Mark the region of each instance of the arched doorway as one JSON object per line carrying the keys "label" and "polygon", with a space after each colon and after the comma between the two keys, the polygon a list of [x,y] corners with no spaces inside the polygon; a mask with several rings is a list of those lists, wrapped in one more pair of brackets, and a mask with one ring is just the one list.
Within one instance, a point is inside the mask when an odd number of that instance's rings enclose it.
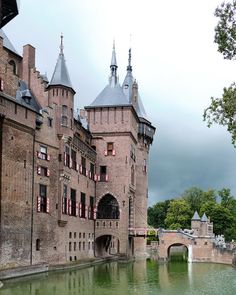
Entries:
{"label": "arched doorway", "polygon": [[170,261],[179,261],[186,262],[188,261],[188,257],[189,251],[187,246],[183,244],[179,243],[175,243],[171,245],[170,245],[167,250],[167,254],[169,262]]}
{"label": "arched doorway", "polygon": [[118,254],[120,250],[120,244],[119,239],[114,236],[110,235],[103,235],[95,239],[95,256],[100,257],[104,257]]}
{"label": "arched doorway", "polygon": [[98,204],[97,211],[97,219],[119,219],[120,215],[119,209],[119,205],[115,197],[114,198],[111,194],[107,194],[103,197],[102,197]]}

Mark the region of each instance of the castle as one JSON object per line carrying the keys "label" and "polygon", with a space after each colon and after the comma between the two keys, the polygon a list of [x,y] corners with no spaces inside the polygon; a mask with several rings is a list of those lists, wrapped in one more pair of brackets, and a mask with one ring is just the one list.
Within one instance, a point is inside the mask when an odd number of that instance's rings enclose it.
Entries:
{"label": "castle", "polygon": [[32,265],[43,263],[58,264],[87,258],[102,257],[109,255],[119,255],[130,257],[145,254],[146,240],[142,235],[132,235],[132,228],[147,228],[148,174],[148,155],[155,131],[145,112],[139,93],[138,86],[132,75],[131,50],[129,50],[127,73],[121,86],[118,80],[115,46],[113,46],[109,82],[97,97],[78,113],[74,113],[74,100],[75,90],[70,79],[64,56],[63,40],[61,36],[60,49],[54,72],[50,81],[35,68],[35,48],[30,45],[23,46],[23,56],[17,53],[9,39],[1,29],[0,38],[0,264],[2,268]]}

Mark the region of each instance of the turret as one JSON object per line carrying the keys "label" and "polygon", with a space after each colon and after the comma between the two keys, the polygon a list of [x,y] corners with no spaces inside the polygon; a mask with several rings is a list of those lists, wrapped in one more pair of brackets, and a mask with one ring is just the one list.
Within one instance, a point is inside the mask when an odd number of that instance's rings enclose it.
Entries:
{"label": "turret", "polygon": [[73,123],[74,96],[75,92],[72,85],[67,68],[64,55],[63,48],[64,50],[63,41],[63,36],[61,35],[60,51],[58,59],[53,73],[52,78],[48,86],[49,96],[49,106],[53,106],[56,105],[57,109],[57,122],[59,123],[58,128],[59,133],[67,133],[66,128],[68,128],[71,130]]}
{"label": "turret", "polygon": [[191,220],[191,229],[195,230],[194,231],[194,235],[199,236],[201,233],[201,219],[197,211],[196,210]]}

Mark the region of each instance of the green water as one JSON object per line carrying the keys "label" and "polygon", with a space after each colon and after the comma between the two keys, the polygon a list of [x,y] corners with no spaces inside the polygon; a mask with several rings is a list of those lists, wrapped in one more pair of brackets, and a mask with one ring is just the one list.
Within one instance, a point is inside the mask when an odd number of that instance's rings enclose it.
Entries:
{"label": "green water", "polygon": [[177,262],[173,262],[166,264],[159,264],[154,260],[141,261],[131,262],[133,263],[122,263],[114,262],[95,266],[80,270],[52,273],[47,273],[17,280],[5,282],[3,287],[0,291],[0,295],[61,295],[115,295],[119,294],[123,295],[134,294],[144,295],[148,294],[163,295],[236,295],[236,270],[230,266],[215,264],[192,264]]}

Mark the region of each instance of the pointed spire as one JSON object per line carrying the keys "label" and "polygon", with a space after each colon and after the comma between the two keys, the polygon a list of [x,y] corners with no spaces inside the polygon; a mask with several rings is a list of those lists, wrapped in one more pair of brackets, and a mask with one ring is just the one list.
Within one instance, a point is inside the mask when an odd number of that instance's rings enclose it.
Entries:
{"label": "pointed spire", "polygon": [[205,211],[201,219],[202,222],[207,222],[208,220],[207,215],[206,217]]}
{"label": "pointed spire", "polygon": [[197,211],[195,211],[194,216],[193,214],[192,220],[199,220],[200,222],[201,219]]}
{"label": "pointed spire", "polygon": [[115,40],[113,40],[113,45],[112,56],[110,68],[115,67],[117,68],[116,54],[115,49]]}
{"label": "pointed spire", "polygon": [[131,49],[130,47],[129,52],[128,62],[127,71],[128,71],[132,72],[131,59]]}
{"label": "pointed spire", "polygon": [[61,37],[60,50],[60,54],[64,54],[63,51],[64,48],[63,43],[63,34],[61,33],[60,39]]}
{"label": "pointed spire", "polygon": [[113,41],[113,45],[112,56],[110,68],[111,70],[111,75],[109,80],[110,84],[110,86],[115,87],[113,86],[117,85],[118,80],[117,73],[117,67],[118,69],[116,58],[115,45],[115,41]]}
{"label": "pointed spire", "polygon": [[60,46],[60,50],[59,55],[54,71],[51,81],[49,85],[50,86],[54,85],[58,85],[65,86],[72,89],[74,91],[72,84],[70,80],[69,74],[67,68],[64,56],[63,48],[64,50],[63,40],[63,36],[61,33],[60,39],[61,37]]}

